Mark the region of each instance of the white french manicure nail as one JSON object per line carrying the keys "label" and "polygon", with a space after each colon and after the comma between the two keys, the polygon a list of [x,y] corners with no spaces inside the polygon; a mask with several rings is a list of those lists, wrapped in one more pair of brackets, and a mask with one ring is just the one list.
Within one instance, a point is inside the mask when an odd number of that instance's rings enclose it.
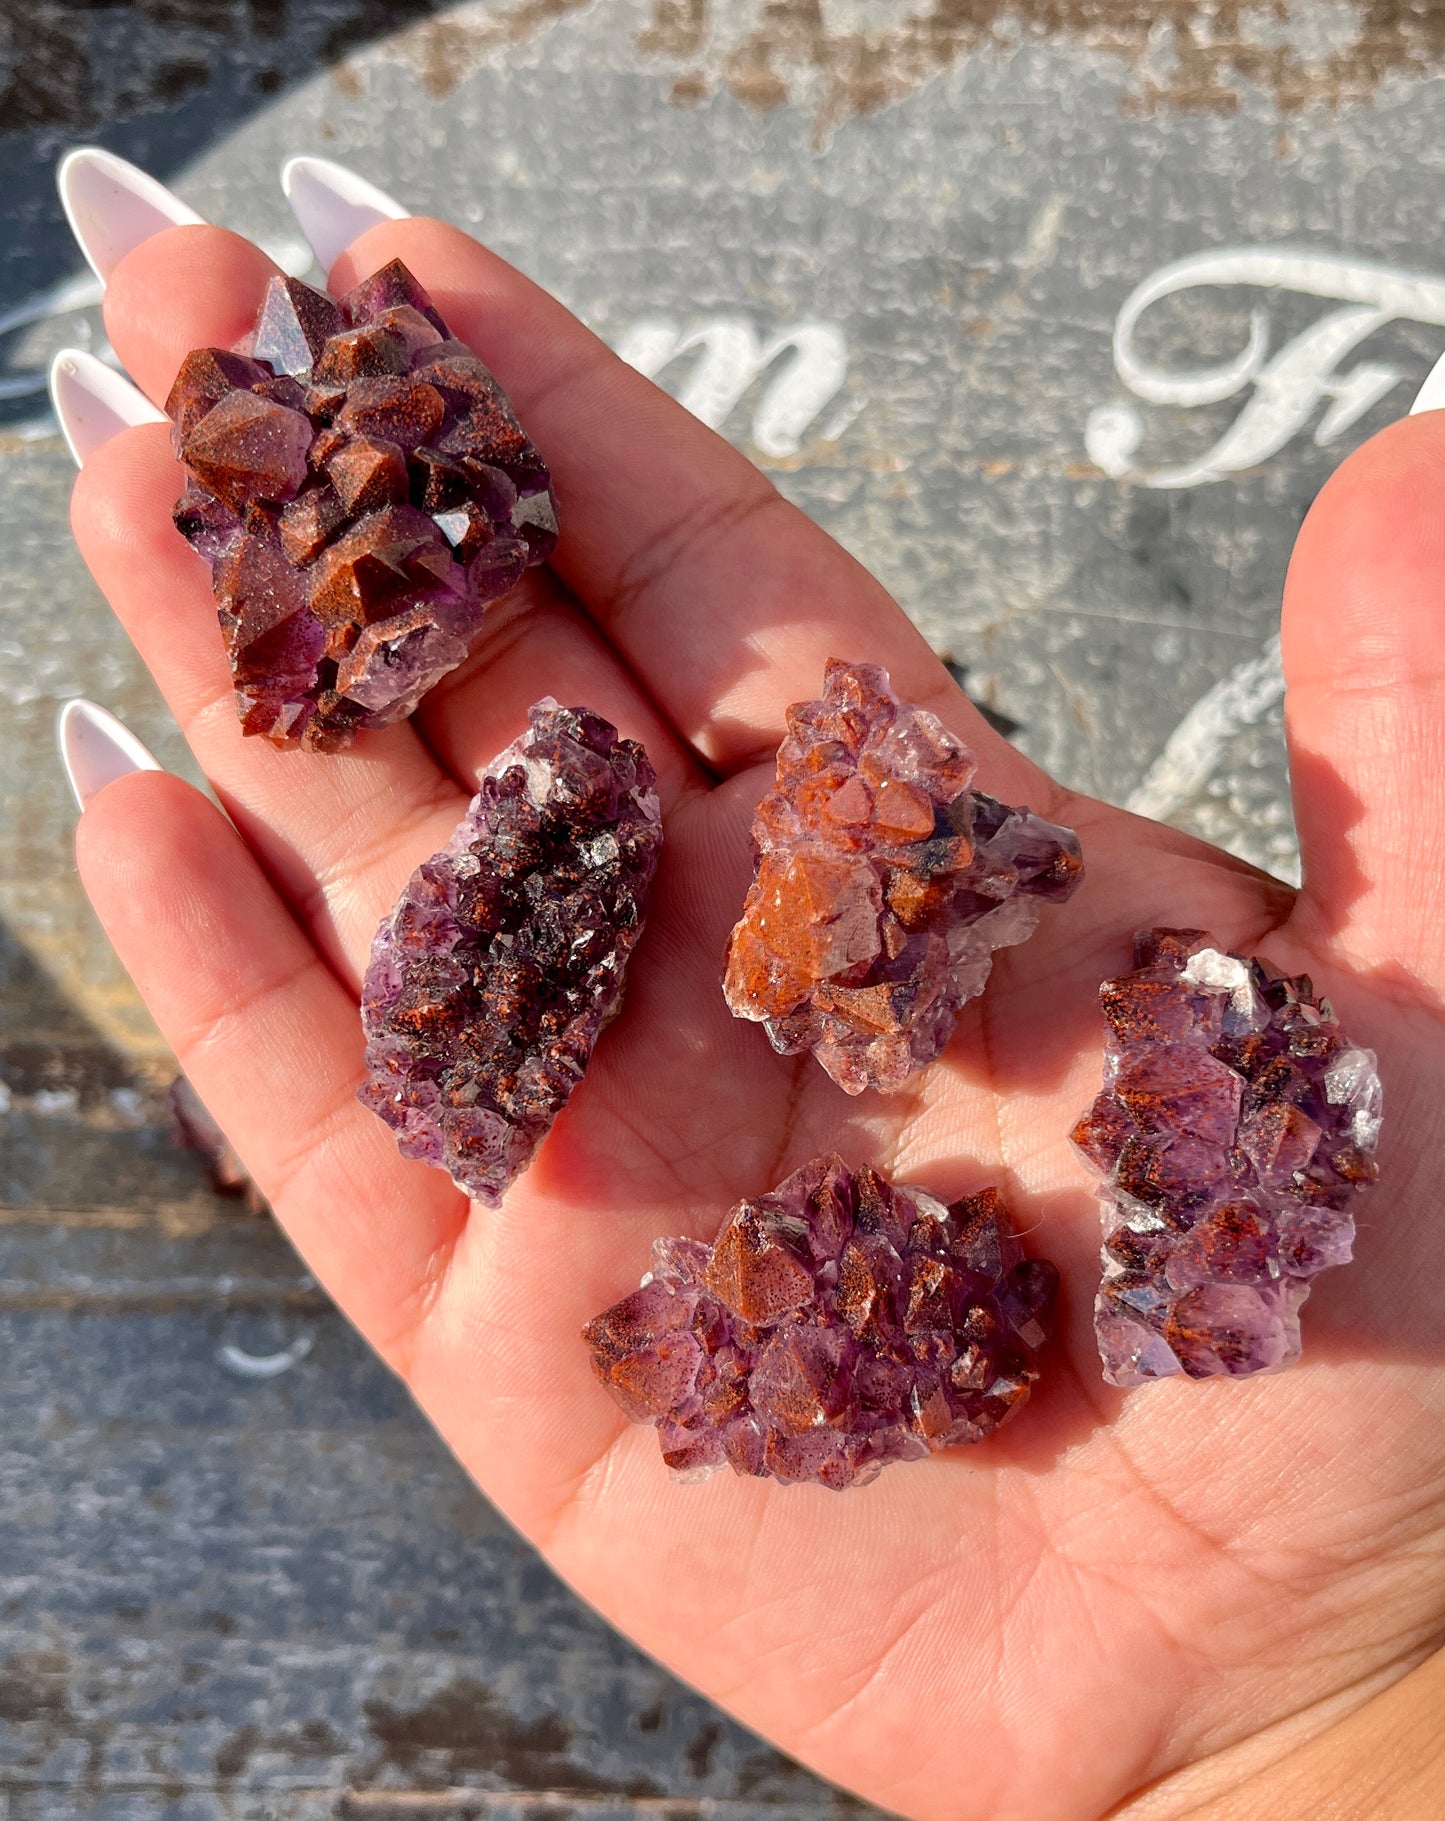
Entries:
{"label": "white french manicure nail", "polygon": [[65,703],[57,720],[57,739],[63,764],[78,805],[82,811],[105,786],[134,771],[159,771],[163,769],[146,747],[113,714],[86,699],[76,698]]}
{"label": "white french manicure nail", "polygon": [[281,172],[281,188],[320,266],[328,271],[340,254],[366,230],[382,221],[408,219],[408,211],[384,192],[346,167],[319,157],[299,156],[288,159]]}
{"label": "white french manicure nail", "polygon": [[49,393],[60,427],[78,468],[83,466],[88,456],[125,428],[168,421],[127,378],[86,351],[67,348],[56,354],[49,371]]}
{"label": "white french manicure nail", "polygon": [[103,285],[123,257],[135,247],[170,226],[200,224],[204,219],[148,174],[123,159],[98,148],[86,147],[68,152],[59,165],[57,179],[61,202],[80,249]]}
{"label": "white french manicure nail", "polygon": [[1426,378],[1410,409],[1412,415],[1445,407],[1445,355],[1442,355]]}

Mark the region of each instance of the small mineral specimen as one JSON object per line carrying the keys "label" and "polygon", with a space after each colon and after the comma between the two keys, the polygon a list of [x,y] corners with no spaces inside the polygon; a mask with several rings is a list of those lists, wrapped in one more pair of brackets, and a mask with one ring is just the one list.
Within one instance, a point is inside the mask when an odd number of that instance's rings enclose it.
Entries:
{"label": "small mineral specimen", "polygon": [[180,532],[209,564],[243,731],[323,751],[346,747],[359,729],[382,727],[406,717],[439,679],[463,661],[491,605],[556,545],[556,515],[548,472],[486,366],[452,336],[426,294],[400,262],[393,262],[338,302],[290,277],[271,279],[246,351],[199,349],[186,357],[167,401],[174,446],[192,478],[173,515]]}
{"label": "small mineral specimen", "polygon": [[1035,929],[1042,903],[1067,900],[1082,876],[1080,848],[1075,834],[969,788],[975,756],[929,712],[900,703],[882,668],[831,661],[822,699],[791,706],[773,788],[758,807],[753,827],[756,868],[742,918],[732,933],[723,987],[734,1015],[763,1023],[774,1048],[785,1055],[810,1050],[845,1092],[896,1088],[945,1049],[964,1003],[984,990],[995,949],[1020,943]]}
{"label": "small mineral specimen", "polygon": [[919,1188],[891,1185],[872,1169],[850,1170],[836,1154],[803,1165],[768,1195],[736,1205],[712,1246],[691,1239],[658,1239],[643,1285],[585,1328],[595,1374],[632,1421],[656,1423],[666,1464],[689,1477],[728,1464],[736,1473],[843,1488],[873,1479],[886,1464],[981,1440],[1023,1407],[1035,1378],[1059,1279],[1051,1263],[1023,1258],[997,1189],[945,1206]]}
{"label": "small mineral specimen", "polygon": [[1223,952],[1204,931],[1157,929],[1135,938],[1135,970],[1100,988],[1107,1033],[1104,1091],[1072,1133],[1074,1144],[1107,1178],[1100,1192],[1104,1220],[1103,1277],[1094,1314],[1106,1381],[1126,1387],[1176,1374],[1241,1376],[1285,1366],[1300,1353],[1299,1312],[1315,1275],[1352,1257],[1354,1198],[1374,1178],[1382,1096],[1373,1053],[1351,1043],[1307,976],[1287,978],[1267,962]]}
{"label": "small mineral specimen", "polygon": [[531,1159],[586,1070],[598,1033],[620,1006],[627,963],[642,931],[663,832],[654,775],[643,748],[586,708],[564,709],[548,697],[529,710],[530,730],[489,765],[463,820],[445,848],[417,869],[375,939],[362,993],[367,1075],[358,1097],[394,1130],[403,1155],[446,1169],[465,1192],[492,1207]]}

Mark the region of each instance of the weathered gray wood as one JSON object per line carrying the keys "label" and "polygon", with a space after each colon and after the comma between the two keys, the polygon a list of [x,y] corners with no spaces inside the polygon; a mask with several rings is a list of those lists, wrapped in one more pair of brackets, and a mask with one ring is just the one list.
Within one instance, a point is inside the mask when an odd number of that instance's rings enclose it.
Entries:
{"label": "weathered gray wood", "polygon": [[[1169,262],[1211,250],[1305,246],[1355,261],[1390,311],[1395,273],[1437,268],[1438,177],[1401,150],[1439,143],[1442,32],[1431,8],[1301,0],[1286,10],[1074,5],[938,8],[930,33],[881,0],[780,8],[758,0],[502,0],[461,8],[416,0],[133,0],[132,5],[9,7],[0,92],[0,311],[15,311],[0,388],[0,1536],[0,1813],[7,1821],[520,1820],[814,1821],[848,1806],[644,1661],[574,1601],[470,1488],[398,1388],[339,1321],[270,1223],[213,1198],[195,1162],[170,1148],[159,1096],[170,1065],[79,894],[68,847],[73,813],[50,748],[56,702],[83,691],[120,710],[167,764],[189,770],[173,726],[78,561],[66,523],[71,469],[32,380],[61,341],[100,337],[98,313],[45,302],[81,272],[54,202],[50,168],[69,137],[96,135],[150,164],[201,208],[293,258],[296,235],[271,176],[284,152],[312,148],[350,159],[415,205],[474,225],[729,434],[890,584],[982,703],[1067,781],[1141,803],[1288,874],[1294,858],[1270,639],[1291,531],[1339,453],[1400,410],[1445,339],[1445,315],[1386,320],[1340,362],[1345,377],[1371,362],[1375,399],[1315,443],[1331,372],[1295,422],[1260,419],[1254,384],[1199,408],[1148,402],[1136,366],[1116,371],[1111,336],[1131,290]],[[1214,366],[1242,347],[1251,305],[1263,305],[1277,352],[1339,301],[1302,290],[1287,258],[1264,289],[1198,284],[1152,307],[1125,353],[1167,372]],[[1187,474],[1248,409],[1257,432],[1247,469]]]}
{"label": "weathered gray wood", "polygon": [[[293,1256],[263,1217],[224,1217],[181,1237],[120,1221],[108,1228],[12,1219],[5,1227],[0,1323],[5,1435],[0,1444],[0,1503],[5,1533],[0,1665],[0,1787],[35,1798],[16,1813],[46,1813],[47,1794],[216,1795],[218,1813],[267,1812],[258,1792],[479,1784],[611,1796],[711,1795],[766,1804],[795,1798],[808,1781],[674,1685],[584,1613],[474,1493],[389,1376],[304,1283]],[[226,1358],[271,1355],[306,1352],[274,1379],[244,1377]],[[50,1251],[65,1254],[50,1298],[36,1298]]]}

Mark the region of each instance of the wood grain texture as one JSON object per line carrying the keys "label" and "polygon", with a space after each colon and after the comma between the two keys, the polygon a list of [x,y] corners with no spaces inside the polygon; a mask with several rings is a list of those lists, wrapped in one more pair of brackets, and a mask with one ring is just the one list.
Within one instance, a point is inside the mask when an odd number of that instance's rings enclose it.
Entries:
{"label": "wood grain texture", "polygon": [[[79,563],[66,524],[71,469],[38,387],[50,352],[102,333],[53,196],[53,163],[73,135],[97,136],[294,263],[303,255],[272,174],[290,151],[343,157],[413,204],[480,230],[742,447],[885,580],[1001,726],[1065,780],[1119,800],[1170,781],[1169,816],[1286,872],[1294,855],[1276,691],[1248,686],[1269,646],[1292,529],[1343,450],[1404,408],[1442,340],[1429,323],[1391,318],[1347,358],[1376,366],[1370,409],[1326,435],[1321,404],[1250,469],[1193,487],[1155,487],[1148,475],[1208,452],[1253,401],[1252,386],[1194,408],[1149,404],[1115,367],[1112,330],[1128,296],[1150,273],[1202,249],[1296,245],[1336,252],[1387,276],[1438,264],[1438,178],[1399,152],[1439,142],[1441,31],[1420,6],[1300,0],[1286,7],[776,3],[771,0],[495,0],[462,8],[423,0],[62,0],[1,9],[0,159],[7,230],[0,257],[0,941],[0,1819],[111,1821],[542,1821],[814,1821],[856,1810],[643,1660],[572,1598],[469,1486],[399,1388],[336,1316],[270,1222],[216,1198],[165,1129],[166,1054],[81,899],[69,850],[73,811],[50,746],[57,703],[83,692],[120,711],[167,765],[194,776],[158,698]],[[1168,301],[1140,327],[1140,349],[1171,371],[1227,360],[1261,307],[1276,351],[1318,322],[1331,299],[1288,288],[1204,289]],[[1137,468],[1112,478],[1088,454],[1110,422],[1142,432]],[[1169,764],[1170,737],[1218,689]]]}

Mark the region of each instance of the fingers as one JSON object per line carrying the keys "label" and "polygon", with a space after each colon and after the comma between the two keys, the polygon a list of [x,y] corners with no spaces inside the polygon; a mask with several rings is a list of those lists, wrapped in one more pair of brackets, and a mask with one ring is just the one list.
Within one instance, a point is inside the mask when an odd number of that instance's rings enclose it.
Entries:
{"label": "fingers", "polygon": [[494,368],[553,470],[563,508],[563,538],[553,562],[684,740],[715,768],[730,772],[775,748],[788,703],[818,694],[828,656],[882,662],[902,695],[938,711],[981,752],[988,786],[1007,794],[1038,786],[1035,770],[987,726],[891,598],[841,547],[786,502],[749,462],[611,352],[550,296],[464,234],[432,221],[402,220],[375,225],[337,262],[331,287],[340,292],[393,257],[405,259],[457,331]]}
{"label": "fingers", "polygon": [[158,771],[163,768],[145,746],[124,724],[102,707],[82,698],[73,698],[65,703],[57,719],[57,742],[63,766],[78,807],[82,812],[90,801],[114,780],[136,771]]}
{"label": "fingers", "polygon": [[[359,979],[376,925],[412,865],[442,844],[465,804],[466,793],[440,769],[409,726],[371,737],[343,759],[274,749],[266,740],[241,738],[206,569],[177,536],[169,514],[184,482],[159,425],[131,429],[87,448],[72,502],[72,523],[81,553],[168,701],[202,769],[282,893],[305,917],[330,964],[350,983]],[[234,344],[250,325],[266,284],[277,270],[255,246],[218,228],[196,223],[149,235],[108,272],[106,322],[119,355],[154,401],[163,402],[182,358],[193,346]],[[75,368],[56,406],[74,415],[74,388],[89,372]],[[140,318],[149,324],[143,336],[133,331]]]}
{"label": "fingers", "polygon": [[1445,412],[1410,418],[1387,429],[1350,457],[1325,486],[1300,532],[1285,591],[1283,642],[1292,774],[1305,886],[1296,918],[1302,934],[1335,944],[1352,964],[1445,985],[1445,630]]}
{"label": "fingers", "polygon": [[96,147],[75,148],[62,159],[57,170],[57,185],[62,207],[81,252],[103,286],[122,259],[135,245],[173,225],[195,224],[201,219],[190,207],[145,172],[116,155]]}
{"label": "fingers", "polygon": [[[280,751],[239,734],[206,571],[173,530],[169,511],[183,484],[163,430],[120,436],[91,450],[77,487],[73,516],[77,540],[97,580],[158,680],[203,768],[289,902],[297,906],[343,979],[357,980],[376,926],[412,866],[447,839],[482,768],[522,730],[528,706],[548,691],[596,708],[648,746],[667,802],[696,778],[693,767],[645,697],[612,657],[604,641],[557,587],[535,578],[496,614],[468,667],[435,693],[414,725],[367,735],[343,758]],[[107,323],[118,352],[155,398],[164,398],[180,360],[193,346],[234,342],[249,322],[274,268],[254,247],[219,229],[200,226],[154,237],[131,251],[114,271],[107,293]]]}
{"label": "fingers", "polygon": [[328,271],[347,246],[378,221],[406,219],[408,211],[383,191],[356,172],[327,159],[302,154],[288,159],[280,171],[282,191],[319,265]]}
{"label": "fingers", "polygon": [[468,659],[431,690],[414,715],[414,724],[443,768],[467,784],[524,729],[528,707],[547,694],[569,706],[587,705],[617,726],[622,734],[641,741],[657,773],[660,800],[666,815],[684,793],[708,786],[706,776],[609,645],[560,583],[544,570],[531,572],[515,592],[493,609]]}
{"label": "fingers", "polygon": [[277,887],[306,920],[329,963],[350,983],[359,978],[377,924],[412,866],[443,843],[465,807],[466,793],[435,763],[409,725],[370,736],[345,756],[279,750],[263,739],[241,737],[205,567],[176,535],[169,512],[182,484],[164,428],[149,426],[125,431],[93,452],[77,480],[71,509],[75,536],[87,564],[155,678],[199,763]]}
{"label": "fingers", "polygon": [[90,454],[126,429],[149,423],[165,423],[164,415],[124,377],[89,353],[78,349],[63,349],[56,356],[49,371],[48,386],[60,426],[77,469],[83,467]]}
{"label": "fingers", "polygon": [[113,346],[138,386],[158,405],[163,406],[183,359],[192,349],[205,346],[233,347],[253,328],[266,283],[280,271],[257,246],[224,229],[202,223],[170,228],[150,236],[126,254],[109,276],[104,299],[105,324]]}
{"label": "fingers", "polygon": [[[895,604],[847,554],[787,504],[751,465],[613,355],[552,300],[463,235],[429,222],[385,220],[370,230],[337,265],[332,286],[339,290],[393,255],[405,256],[446,306],[458,328],[499,371],[555,466],[573,510],[556,564],[673,726],[708,763],[730,771],[772,750],[788,703],[815,693],[828,656],[864,657],[887,664],[902,695],[939,711],[980,750],[986,784],[1006,795],[1042,800],[1049,793],[1039,774],[982,721]],[[269,269],[253,248],[202,226],[166,230],[128,253],[111,271],[106,321],[118,349],[151,397],[163,397],[182,355],[200,341],[190,312],[195,296],[229,304],[229,319],[213,324],[212,341],[231,342],[244,332]],[[330,250],[345,227],[397,210],[395,203],[322,160],[287,168],[313,240]]]}
{"label": "fingers", "polygon": [[418,1170],[400,1158],[390,1133],[355,1101],[364,1044],[354,1000],[337,981],[270,886],[240,837],[199,793],[165,773],[141,772],[115,780],[90,801],[76,833],[81,879],[114,947],[203,1102],[226,1111],[227,1134],[314,1271],[371,1341],[403,1371],[413,1336],[465,1221],[466,1204],[441,1172]]}

